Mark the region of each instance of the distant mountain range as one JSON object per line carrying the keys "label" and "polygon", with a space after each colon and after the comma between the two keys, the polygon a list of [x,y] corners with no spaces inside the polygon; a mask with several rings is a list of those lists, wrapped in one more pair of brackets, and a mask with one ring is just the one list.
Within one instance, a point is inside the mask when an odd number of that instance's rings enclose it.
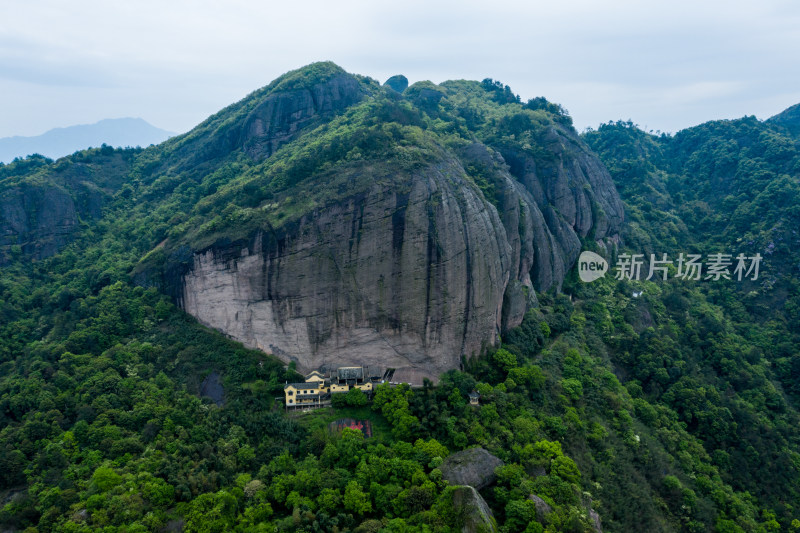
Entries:
{"label": "distant mountain range", "polygon": [[52,158],[59,158],[82,149],[100,146],[104,143],[113,147],[144,146],[159,143],[174,135],[174,133],[160,129],[139,118],[121,118],[117,119],[106,119],[90,125],[79,125],[52,129],[41,135],[28,137],[20,136],[0,138],[0,162],[9,163],[17,157],[24,157],[36,153]]}

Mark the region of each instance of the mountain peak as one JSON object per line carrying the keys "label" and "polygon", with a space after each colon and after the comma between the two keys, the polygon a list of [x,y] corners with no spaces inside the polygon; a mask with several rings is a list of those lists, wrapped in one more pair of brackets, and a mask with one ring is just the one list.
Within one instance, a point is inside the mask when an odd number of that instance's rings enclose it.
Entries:
{"label": "mountain peak", "polygon": [[333,78],[339,76],[352,76],[343,69],[331,61],[325,61],[312,63],[303,67],[287,72],[276,79],[266,87],[271,93],[278,92],[283,92],[309,88],[315,85],[329,81]]}
{"label": "mountain peak", "polygon": [[40,135],[27,137],[19,136],[0,138],[0,162],[8,163],[17,157],[23,157],[36,153],[55,159],[68,155],[82,149],[101,146],[103,144],[116,147],[145,146],[162,142],[174,134],[151,125],[141,118],[127,118],[104,119],[93,124],[86,124],[55,128]]}
{"label": "mountain peak", "polygon": [[180,168],[204,171],[241,149],[253,160],[265,159],[282,145],[296,137],[308,127],[329,119],[361,100],[366,93],[364,84],[355,77],[331,62],[318,62],[286,73],[264,87],[253,92],[238,102],[223,109],[200,124],[185,135],[175,138],[165,153],[170,154],[171,166],[177,159]]}
{"label": "mountain peak", "polygon": [[242,126],[239,141],[245,152],[254,160],[262,159],[272,154],[279,147],[297,136],[299,132],[309,126],[331,118],[362,99],[365,92],[359,80],[332,62],[317,62],[285,74],[266,87],[266,94],[245,117]]}
{"label": "mountain peak", "polygon": [[800,134],[800,104],[796,104],[775,115],[767,120],[767,122],[779,125],[784,127],[794,135]]}

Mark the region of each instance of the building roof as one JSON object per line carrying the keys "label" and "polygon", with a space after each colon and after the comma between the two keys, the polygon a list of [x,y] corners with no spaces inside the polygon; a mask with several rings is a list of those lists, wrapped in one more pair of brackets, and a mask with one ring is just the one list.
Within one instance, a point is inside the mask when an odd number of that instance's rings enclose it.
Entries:
{"label": "building roof", "polygon": [[317,377],[325,379],[325,376],[319,371],[315,370],[304,376],[307,382],[310,378]]}
{"label": "building roof", "polygon": [[421,387],[426,376],[422,371],[411,367],[403,367],[395,370],[390,379],[389,382],[393,384],[406,383],[413,387]]}
{"label": "building roof", "polygon": [[472,398],[479,398],[480,396],[479,392],[473,391],[469,393],[469,397]]}
{"label": "building roof", "polygon": [[364,379],[364,371],[363,367],[341,367],[337,369],[338,380]]}
{"label": "building roof", "polygon": [[316,381],[311,383],[294,383],[286,384],[284,388],[285,390],[291,387],[298,389],[315,389],[319,388],[319,385]]}

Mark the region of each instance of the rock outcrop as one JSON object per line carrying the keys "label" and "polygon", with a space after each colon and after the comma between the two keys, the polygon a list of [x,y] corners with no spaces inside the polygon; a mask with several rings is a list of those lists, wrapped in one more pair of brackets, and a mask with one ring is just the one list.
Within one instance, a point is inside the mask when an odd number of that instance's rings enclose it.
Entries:
{"label": "rock outcrop", "polygon": [[294,138],[297,134],[315,120],[329,118],[358,102],[364,94],[357,80],[349,74],[340,73],[317,85],[278,92],[267,97],[248,115],[244,123],[240,142],[246,153],[255,159],[261,159],[269,156],[282,145]]}
{"label": "rock outcrop", "polygon": [[184,275],[180,304],[189,313],[247,345],[298,362],[300,369],[310,369],[339,364],[363,364],[375,367],[417,368],[432,376],[459,366],[461,354],[472,355],[493,342],[502,325],[502,302],[510,277],[511,252],[497,211],[473,188],[464,185],[463,171],[457,160],[449,160],[409,175],[398,177],[394,187],[376,186],[365,193],[304,216],[294,227],[278,232],[260,232],[245,247],[213,248],[194,255],[191,270]]}
{"label": "rock outcrop", "polygon": [[552,508],[545,500],[540,497],[536,495],[531,494],[529,497],[530,500],[534,502],[535,507],[537,515],[537,520],[544,523],[546,516],[552,512]]}
{"label": "rock outcrop", "polygon": [[289,73],[142,156],[106,148],[43,164],[34,181],[0,183],[0,264],[14,253],[46,258],[65,245],[82,220],[99,217],[107,199],[156,202],[176,192],[184,198],[177,228],[158,228],[160,245],[143,262],[159,257],[155,275],[144,267],[134,274],[138,283],[159,286],[196,319],[247,345],[295,362],[301,370],[356,364],[380,368],[409,369],[433,379],[496,343],[501,333],[520,324],[526,311],[537,304],[536,292],[560,287],[586,239],[601,242],[616,236],[624,211],[608,172],[563,119],[505,98],[500,104],[476,82],[437,85],[425,80],[410,85],[402,75],[389,79],[385,90],[374,80],[351,75],[332,63],[320,63]]}
{"label": "rock outcrop", "polygon": [[521,236],[521,243],[535,248],[534,253],[524,254],[532,258],[530,275],[537,290],[545,290],[554,285],[559,286],[580,253],[580,239],[590,237],[599,240],[617,233],[624,219],[624,208],[608,172],[596,156],[588,152],[574,133],[554,126],[550,128],[545,136],[546,146],[553,157],[537,163],[529,154],[509,149],[500,150],[514,180],[510,181],[522,201],[526,224]]}
{"label": "rock outcrop", "polygon": [[453,509],[458,517],[462,533],[489,533],[497,531],[497,525],[490,508],[483,498],[473,486],[455,486],[451,490]]}
{"label": "rock outcrop", "polygon": [[[55,163],[40,156],[36,156],[8,165],[5,170],[12,176],[4,180],[0,179],[0,267],[17,253],[36,259],[41,259],[54,255],[70,242],[82,221],[100,218],[104,203],[122,186],[127,169],[130,152],[115,151],[110,148],[93,150],[90,162],[83,162],[78,154],[73,160],[63,159]],[[17,179],[17,174],[37,171],[35,179]]]}
{"label": "rock outcrop", "polygon": [[443,478],[453,485],[470,485],[479,491],[497,480],[495,469],[504,465],[503,461],[482,448],[471,448],[448,456],[439,467],[442,472]]}
{"label": "rock outcrop", "polygon": [[408,80],[403,74],[398,74],[387,79],[384,85],[390,88],[396,92],[401,94],[408,88],[409,84]]}
{"label": "rock outcrop", "polygon": [[[425,165],[387,169],[372,161],[348,164],[352,182],[338,182],[334,198],[275,226],[261,225],[248,236],[234,242],[220,241],[200,249],[173,246],[166,289],[187,312],[244,344],[295,362],[301,370],[360,363],[378,368],[409,368],[434,378],[495,343],[502,332],[521,323],[527,309],[537,305],[536,292],[559,287],[580,253],[581,239],[606,240],[616,234],[623,219],[623,207],[607,171],[570,128],[555,122],[537,135],[548,157],[535,157],[529,148],[494,147],[476,140],[458,147],[428,146]],[[238,103],[231,111],[237,120],[214,116],[198,131],[207,131],[259,163],[306,130],[366,99],[370,93],[357,79],[328,65],[329,74],[321,81],[266,93],[261,100]],[[405,107],[375,118],[413,116],[407,108],[417,106],[417,113],[438,113],[447,88],[420,81],[404,91]],[[196,132],[174,142],[175,146],[210,142]],[[298,185],[293,197],[310,194]]]}
{"label": "rock outcrop", "polygon": [[[17,187],[0,193],[0,249],[16,245],[20,247],[21,253],[39,259],[52,255],[65,245],[78,224],[78,218],[73,198],[61,189],[54,187]],[[4,257],[0,254],[0,265]]]}
{"label": "rock outcrop", "polygon": [[603,533],[599,513],[593,509],[590,509],[588,513],[589,513],[589,517],[593,528],[596,533]]}

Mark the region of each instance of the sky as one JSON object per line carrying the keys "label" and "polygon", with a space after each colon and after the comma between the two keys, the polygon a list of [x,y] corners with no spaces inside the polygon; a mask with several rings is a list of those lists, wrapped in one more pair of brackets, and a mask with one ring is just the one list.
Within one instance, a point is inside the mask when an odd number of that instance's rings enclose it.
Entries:
{"label": "sky", "polygon": [[508,85],[525,100],[539,95],[562,105],[570,112],[579,131],[612,120],[631,120],[646,130],[673,132],[710,120],[755,115],[763,120],[800,101],[800,3],[795,0],[725,1],[578,0],[510,2],[496,1],[419,2],[331,1],[275,2],[230,0],[141,0],[124,2],[104,0],[3,0],[0,6],[0,137],[37,135],[55,127],[92,123],[106,118],[141,117],[155,126],[178,133],[187,131],[213,113],[265,85],[283,73],[315,61],[331,60],[349,71],[384,81],[394,74],[405,74],[411,81],[492,78]]}

